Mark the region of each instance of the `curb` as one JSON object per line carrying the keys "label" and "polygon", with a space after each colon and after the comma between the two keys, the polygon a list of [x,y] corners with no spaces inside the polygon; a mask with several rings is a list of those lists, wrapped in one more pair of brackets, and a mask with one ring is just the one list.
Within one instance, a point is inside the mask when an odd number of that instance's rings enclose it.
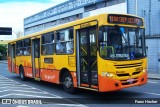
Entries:
{"label": "curb", "polygon": [[148,74],[148,79],[151,79],[160,80],[160,74]]}
{"label": "curb", "polygon": [[157,77],[148,77],[148,79],[159,80],[160,80],[160,78],[159,77],[155,78]]}
{"label": "curb", "polygon": [[156,80],[160,80],[160,78],[147,78],[149,79]]}

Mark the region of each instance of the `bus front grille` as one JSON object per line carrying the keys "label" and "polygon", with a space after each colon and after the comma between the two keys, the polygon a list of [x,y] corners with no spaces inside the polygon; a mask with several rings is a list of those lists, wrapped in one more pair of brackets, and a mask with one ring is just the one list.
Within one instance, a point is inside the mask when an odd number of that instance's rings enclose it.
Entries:
{"label": "bus front grille", "polygon": [[116,74],[118,77],[130,76],[139,74],[142,72],[140,71],[136,72],[133,72],[132,75],[131,75],[128,73]]}
{"label": "bus front grille", "polygon": [[122,74],[117,74],[118,77],[129,76],[130,76],[129,73],[126,73]]}
{"label": "bus front grille", "polygon": [[113,65],[118,69],[126,68],[137,67],[142,66],[142,63],[135,63],[131,64],[125,64]]}
{"label": "bus front grille", "polygon": [[139,72],[133,72],[132,76],[133,75],[136,75],[141,73],[141,71],[137,71]]}

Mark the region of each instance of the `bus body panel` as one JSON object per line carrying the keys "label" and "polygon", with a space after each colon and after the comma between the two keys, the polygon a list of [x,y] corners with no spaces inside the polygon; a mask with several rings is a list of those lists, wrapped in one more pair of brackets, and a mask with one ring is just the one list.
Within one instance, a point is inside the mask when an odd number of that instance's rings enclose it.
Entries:
{"label": "bus body panel", "polygon": [[8,57],[7,61],[8,59],[8,71],[11,72],[12,71],[11,68],[12,70],[11,65],[11,57]]}
{"label": "bus body panel", "polygon": [[[80,82],[78,78],[77,65],[77,56],[76,58],[77,53],[76,48],[77,50],[77,43],[76,39],[77,35],[77,29],[81,29],[85,27],[90,27],[95,26],[97,31],[100,26],[105,26],[103,25],[112,26],[119,25],[117,24],[112,24],[107,22],[107,15],[109,14],[101,14],[103,15],[99,15],[79,20],[66,24],[48,29],[22,38],[18,38],[10,43],[14,42],[29,38],[35,39],[38,34],[40,39],[40,43],[42,46],[42,36],[40,36],[49,32],[54,32],[55,35],[57,31],[72,27],[74,31],[74,50],[72,54],[58,54],[55,52],[51,55],[42,55],[41,51],[42,47],[40,45],[40,55],[39,59],[33,59],[35,60],[35,64],[36,70],[37,72],[39,69],[39,74],[36,74],[36,77],[39,77],[40,79],[41,80],[50,82],[60,84],[60,76],[61,70],[65,69],[65,70],[69,71],[72,77],[74,87],[84,88],[88,89],[94,89],[100,92],[104,92],[115,91],[134,86],[139,86],[144,84],[147,83],[147,60],[148,59],[144,58],[137,60],[116,61],[103,59],[100,56],[99,50],[97,50],[97,60],[98,78],[98,86],[90,85],[92,86],[88,88],[88,85],[84,84],[79,84]],[[16,56],[15,59],[16,65],[15,63],[16,68],[15,73],[19,75],[19,67],[23,65],[25,76],[28,77],[33,78],[33,74],[32,70],[33,70],[31,53],[31,55],[29,56]],[[11,73],[11,57],[8,56],[8,68]],[[121,26],[130,27],[134,27],[136,28],[138,26],[131,25],[119,24]],[[142,64],[140,66],[136,66],[137,62],[138,63]],[[132,67],[127,65],[131,65],[131,64],[135,65]],[[144,24],[143,26],[140,26],[140,28],[144,28]],[[109,73],[109,77],[106,76],[107,73]],[[98,32],[96,32],[97,37],[98,38]],[[49,58],[49,62],[45,61]],[[97,40],[97,45],[98,43],[98,39]]]}
{"label": "bus body panel", "polygon": [[25,76],[32,78],[33,74],[32,73],[32,65],[31,56],[23,56],[24,60],[25,58],[23,66],[24,70]]}
{"label": "bus body panel", "polygon": [[54,83],[59,84],[59,77],[60,71],[56,70],[53,70],[41,69],[41,74],[40,72],[41,77],[40,75],[41,80],[50,82]]}

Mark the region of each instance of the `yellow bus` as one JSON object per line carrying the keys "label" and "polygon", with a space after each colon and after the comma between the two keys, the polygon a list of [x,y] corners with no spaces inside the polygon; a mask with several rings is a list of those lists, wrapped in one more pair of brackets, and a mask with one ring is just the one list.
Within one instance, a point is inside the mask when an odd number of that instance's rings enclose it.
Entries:
{"label": "yellow bus", "polygon": [[106,92],[115,91],[130,87],[143,85],[143,84],[147,83],[147,59],[146,52],[145,35],[144,20],[139,17],[127,14],[102,14],[93,16],[71,22],[51,28],[29,35],[17,39],[9,42],[8,47],[8,67],[10,72],[13,73],[19,74],[21,79],[24,80],[27,78],[32,78],[39,81],[46,81],[58,84],[62,84],[65,91],[69,93],[74,93],[77,88],[86,89],[101,92]]}

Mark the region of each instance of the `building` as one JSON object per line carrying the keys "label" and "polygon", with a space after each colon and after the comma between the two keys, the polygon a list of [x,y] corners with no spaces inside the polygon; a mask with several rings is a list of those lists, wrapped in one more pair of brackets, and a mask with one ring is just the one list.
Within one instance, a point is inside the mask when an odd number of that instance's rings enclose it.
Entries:
{"label": "building", "polygon": [[[24,19],[24,33],[25,35],[28,34],[52,27],[58,25],[68,22],[72,21],[86,17],[97,14],[107,12],[118,12],[127,13],[127,6],[125,0],[70,0],[56,6],[50,8],[41,12],[31,16]],[[114,7],[114,11],[113,9]]]}
{"label": "building", "polygon": [[143,17],[145,20],[146,32],[147,41],[146,43],[148,47],[148,54],[149,62],[148,60],[149,68],[149,72],[152,73],[156,73],[154,74],[160,73],[160,47],[158,42],[160,35],[160,29],[159,31],[160,25],[160,0],[69,0],[65,2],[33,15],[24,19],[24,33],[25,35],[29,34],[55,26],[72,21],[86,17],[102,13],[110,13],[108,12],[123,13],[134,14]]}

